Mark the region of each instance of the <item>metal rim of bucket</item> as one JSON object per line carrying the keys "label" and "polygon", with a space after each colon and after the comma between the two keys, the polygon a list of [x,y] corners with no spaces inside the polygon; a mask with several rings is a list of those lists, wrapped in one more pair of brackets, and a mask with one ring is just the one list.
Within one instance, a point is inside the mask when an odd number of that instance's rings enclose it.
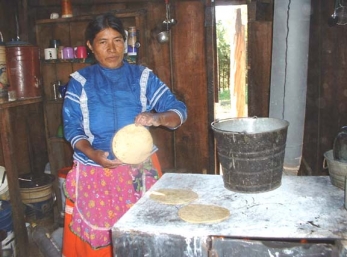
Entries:
{"label": "metal rim of bucket", "polygon": [[39,190],[53,184],[55,179],[55,176],[51,174],[43,174],[42,176],[38,177],[33,176],[30,174],[23,174],[18,178],[19,180],[19,185],[21,189],[32,189]]}
{"label": "metal rim of bucket", "polygon": [[342,162],[334,159],[333,154],[333,150],[329,150],[324,153],[323,168],[324,169],[328,169],[328,171],[331,183],[335,186],[343,190],[345,189],[345,178],[347,174],[347,164],[346,162]]}
{"label": "metal rim of bucket", "polygon": [[52,198],[53,193],[53,189],[52,186],[47,186],[46,188],[39,190],[26,190],[20,189],[20,192],[23,204],[24,203],[32,203],[39,202]]}
{"label": "metal rim of bucket", "polygon": [[229,121],[246,120],[253,120],[251,119],[258,120],[271,120],[278,121],[284,123],[283,126],[283,127],[270,130],[267,130],[266,133],[271,132],[269,133],[274,132],[280,130],[289,126],[289,122],[283,119],[272,118],[264,117],[240,117],[238,118],[233,118],[219,119],[211,123],[211,126],[214,131],[219,132],[225,134],[256,134],[265,133],[263,132],[248,132],[244,131],[240,132],[234,131],[229,131],[218,128],[214,125],[216,124]]}
{"label": "metal rim of bucket", "polygon": [[323,163],[323,169],[327,168],[326,162],[330,163],[328,162],[334,163],[346,168],[347,166],[347,162],[343,162],[338,160],[335,160],[333,154],[333,150],[329,150],[327,151],[323,154],[324,158]]}
{"label": "metal rim of bucket", "polygon": [[55,179],[55,176],[51,174],[43,174],[43,176],[37,177],[35,177],[30,174],[24,174],[19,178],[20,180],[20,192],[23,204],[24,203],[35,203],[43,201],[52,198],[53,190],[53,183]]}

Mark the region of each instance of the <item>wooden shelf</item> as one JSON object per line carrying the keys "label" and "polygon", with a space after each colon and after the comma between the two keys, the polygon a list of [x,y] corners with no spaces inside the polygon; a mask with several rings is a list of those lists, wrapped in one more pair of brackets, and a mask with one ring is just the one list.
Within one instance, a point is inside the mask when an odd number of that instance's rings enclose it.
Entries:
{"label": "wooden shelf", "polygon": [[[68,18],[49,19],[45,19],[37,20],[36,23],[37,25],[42,24],[47,24],[64,23],[68,23],[76,21],[88,21],[92,20],[95,16],[96,15],[79,15],[81,16],[76,16]],[[110,10],[110,12],[113,12],[117,17],[122,18],[131,18],[144,15],[146,14],[146,10],[145,9],[133,10],[128,9],[126,10]]]}
{"label": "wooden shelf", "polygon": [[8,101],[7,99],[2,101],[0,99],[0,109],[5,109],[13,107],[15,107],[23,105],[31,104],[40,102],[44,101],[42,99],[42,97],[34,97],[36,98],[18,99],[14,101]]}
{"label": "wooden shelf", "polygon": [[[43,60],[41,61],[45,64],[50,64],[67,63],[83,63],[92,64],[96,63],[96,60],[93,58],[89,58],[83,59],[75,58],[73,59],[61,59],[47,60]],[[125,56],[125,58],[129,63],[133,63],[133,64],[137,63],[137,56]]]}
{"label": "wooden shelf", "polygon": [[83,59],[77,58],[73,58],[75,59],[62,59],[46,60],[42,60],[43,63],[53,64],[60,63],[88,63],[92,64],[96,62],[94,58],[87,58]]}

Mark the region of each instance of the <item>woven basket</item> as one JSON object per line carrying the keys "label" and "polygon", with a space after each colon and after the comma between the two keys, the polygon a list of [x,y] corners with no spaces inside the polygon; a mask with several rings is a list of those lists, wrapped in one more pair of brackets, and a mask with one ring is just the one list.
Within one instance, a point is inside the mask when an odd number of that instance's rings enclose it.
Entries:
{"label": "woven basket", "polygon": [[333,185],[343,190],[345,189],[345,181],[347,174],[347,163],[345,162],[341,162],[334,159],[333,154],[333,150],[330,150],[324,153],[324,157],[323,168],[326,168],[326,164],[329,171],[330,178]]}

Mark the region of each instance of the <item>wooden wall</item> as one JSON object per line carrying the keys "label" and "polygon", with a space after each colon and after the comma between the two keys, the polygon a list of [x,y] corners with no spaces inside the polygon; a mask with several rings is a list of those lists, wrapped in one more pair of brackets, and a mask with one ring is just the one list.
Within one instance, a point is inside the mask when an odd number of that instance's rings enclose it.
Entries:
{"label": "wooden wall", "polygon": [[271,72],[272,39],[273,1],[271,1],[264,1],[265,3],[255,1],[249,4],[248,5],[248,35],[247,33],[248,41],[247,58],[248,72],[247,70],[248,78],[247,80],[248,84],[248,116],[267,117],[269,114],[270,80]]}
{"label": "wooden wall", "polygon": [[334,11],[334,0],[321,0],[317,1],[312,1],[309,54],[309,66],[308,73],[306,115],[303,158],[301,172],[304,175],[326,175],[328,171],[323,169],[323,158],[324,153],[333,148],[333,142],[341,127],[347,124],[347,89],[346,85],[347,77],[347,64],[346,60],[347,52],[347,25],[337,25],[332,27],[328,25],[328,20]]}
{"label": "wooden wall", "polygon": [[16,1],[6,0],[0,0],[0,30],[3,36],[4,41],[6,42],[10,41],[16,37],[15,15],[16,7],[17,9]]}

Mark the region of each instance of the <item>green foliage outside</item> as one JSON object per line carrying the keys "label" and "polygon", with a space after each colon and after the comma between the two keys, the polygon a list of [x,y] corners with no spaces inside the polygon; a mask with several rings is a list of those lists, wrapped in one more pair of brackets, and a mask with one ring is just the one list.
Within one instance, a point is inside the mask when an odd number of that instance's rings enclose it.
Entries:
{"label": "green foliage outside", "polygon": [[229,90],[230,82],[230,45],[228,42],[227,38],[229,34],[228,34],[227,30],[223,24],[222,20],[218,20],[216,25],[217,41],[217,46],[218,68],[218,91],[220,92],[225,90]]}
{"label": "green foliage outside", "polygon": [[226,90],[222,91],[219,91],[219,98],[218,96],[219,101],[228,100],[230,100],[230,90]]}

